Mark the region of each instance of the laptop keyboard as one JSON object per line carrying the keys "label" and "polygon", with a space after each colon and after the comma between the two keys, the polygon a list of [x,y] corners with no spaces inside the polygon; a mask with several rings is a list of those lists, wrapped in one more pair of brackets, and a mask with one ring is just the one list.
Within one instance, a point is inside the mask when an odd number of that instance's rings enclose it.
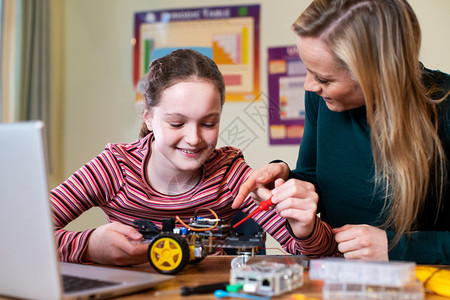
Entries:
{"label": "laptop keyboard", "polygon": [[67,275],[63,275],[63,281],[64,291],[67,292],[72,292],[84,290],[94,288],[110,286],[120,284],[116,282],[98,280],[73,276]]}

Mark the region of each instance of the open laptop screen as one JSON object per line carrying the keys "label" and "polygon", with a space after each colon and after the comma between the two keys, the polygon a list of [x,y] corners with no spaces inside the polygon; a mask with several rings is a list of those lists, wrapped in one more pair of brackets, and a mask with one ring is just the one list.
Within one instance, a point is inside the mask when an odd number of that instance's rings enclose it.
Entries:
{"label": "open laptop screen", "polygon": [[0,295],[12,296],[18,298],[41,299],[55,299],[70,298],[63,295],[62,290],[61,270],[66,271],[73,276],[81,276],[90,274],[90,278],[107,281],[113,277],[120,282],[121,274],[125,280],[117,287],[103,287],[96,290],[75,293],[71,295],[78,298],[90,297],[97,298],[103,295],[114,296],[146,288],[171,278],[172,276],[134,271],[66,263],[60,264],[57,257],[51,214],[48,189],[46,157],[44,143],[44,124],[38,121],[20,123],[0,124],[0,238],[1,242],[0,253]]}

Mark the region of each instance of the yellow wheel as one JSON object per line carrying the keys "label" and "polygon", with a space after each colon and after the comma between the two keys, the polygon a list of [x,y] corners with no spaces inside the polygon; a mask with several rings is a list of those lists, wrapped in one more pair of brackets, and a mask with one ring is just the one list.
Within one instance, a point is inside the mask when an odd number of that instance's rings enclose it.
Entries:
{"label": "yellow wheel", "polygon": [[189,248],[187,242],[183,238],[178,235],[170,233],[164,233],[157,236],[150,244],[148,250],[148,260],[154,269],[161,273],[168,274],[174,274],[182,270],[186,265],[189,259]]}

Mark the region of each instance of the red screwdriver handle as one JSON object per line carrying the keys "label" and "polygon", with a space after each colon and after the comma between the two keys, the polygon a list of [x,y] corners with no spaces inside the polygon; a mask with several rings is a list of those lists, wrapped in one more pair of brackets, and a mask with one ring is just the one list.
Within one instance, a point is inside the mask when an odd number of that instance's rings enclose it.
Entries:
{"label": "red screwdriver handle", "polygon": [[261,202],[259,206],[259,209],[264,210],[269,210],[272,205],[273,205],[272,200],[272,195],[268,200],[264,201]]}
{"label": "red screwdriver handle", "polygon": [[243,219],[233,225],[233,229],[237,227],[249,219],[254,215],[259,212],[263,210],[265,211],[269,209],[273,204],[271,198],[272,200],[272,195],[268,200],[262,201],[257,209],[256,209],[251,213]]}

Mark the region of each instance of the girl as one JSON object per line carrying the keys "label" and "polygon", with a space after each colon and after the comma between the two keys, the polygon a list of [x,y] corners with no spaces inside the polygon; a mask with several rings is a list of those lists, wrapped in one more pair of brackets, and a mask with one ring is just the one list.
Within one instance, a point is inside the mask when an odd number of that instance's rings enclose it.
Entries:
{"label": "girl", "polygon": [[[80,263],[93,262],[105,264],[128,265],[146,262],[147,245],[137,243],[142,237],[133,224],[134,219],[149,219],[160,227],[163,219],[177,216],[186,223],[200,207],[212,209],[223,220],[230,221],[236,211],[230,207],[242,181],[249,176],[251,170],[245,162],[241,151],[231,147],[215,149],[218,138],[220,118],[225,95],[225,88],[223,78],[215,63],[210,59],[192,50],[180,49],[152,62],[149,68],[146,85],[144,119],[139,140],[129,144],[108,144],[104,151],[51,192],[57,243],[61,260]],[[313,235],[303,240],[301,244],[289,234],[285,227],[286,220],[273,211],[257,213],[253,218],[289,252],[299,254],[318,254],[329,255],[336,252],[336,248],[331,248],[331,229],[325,225],[321,229],[322,236]],[[95,229],[78,232],[64,231],[64,226],[94,205],[100,207],[105,213],[110,223]],[[245,212],[252,212],[257,206],[249,198],[238,208]],[[208,211],[200,210],[197,215],[210,216]]]}

